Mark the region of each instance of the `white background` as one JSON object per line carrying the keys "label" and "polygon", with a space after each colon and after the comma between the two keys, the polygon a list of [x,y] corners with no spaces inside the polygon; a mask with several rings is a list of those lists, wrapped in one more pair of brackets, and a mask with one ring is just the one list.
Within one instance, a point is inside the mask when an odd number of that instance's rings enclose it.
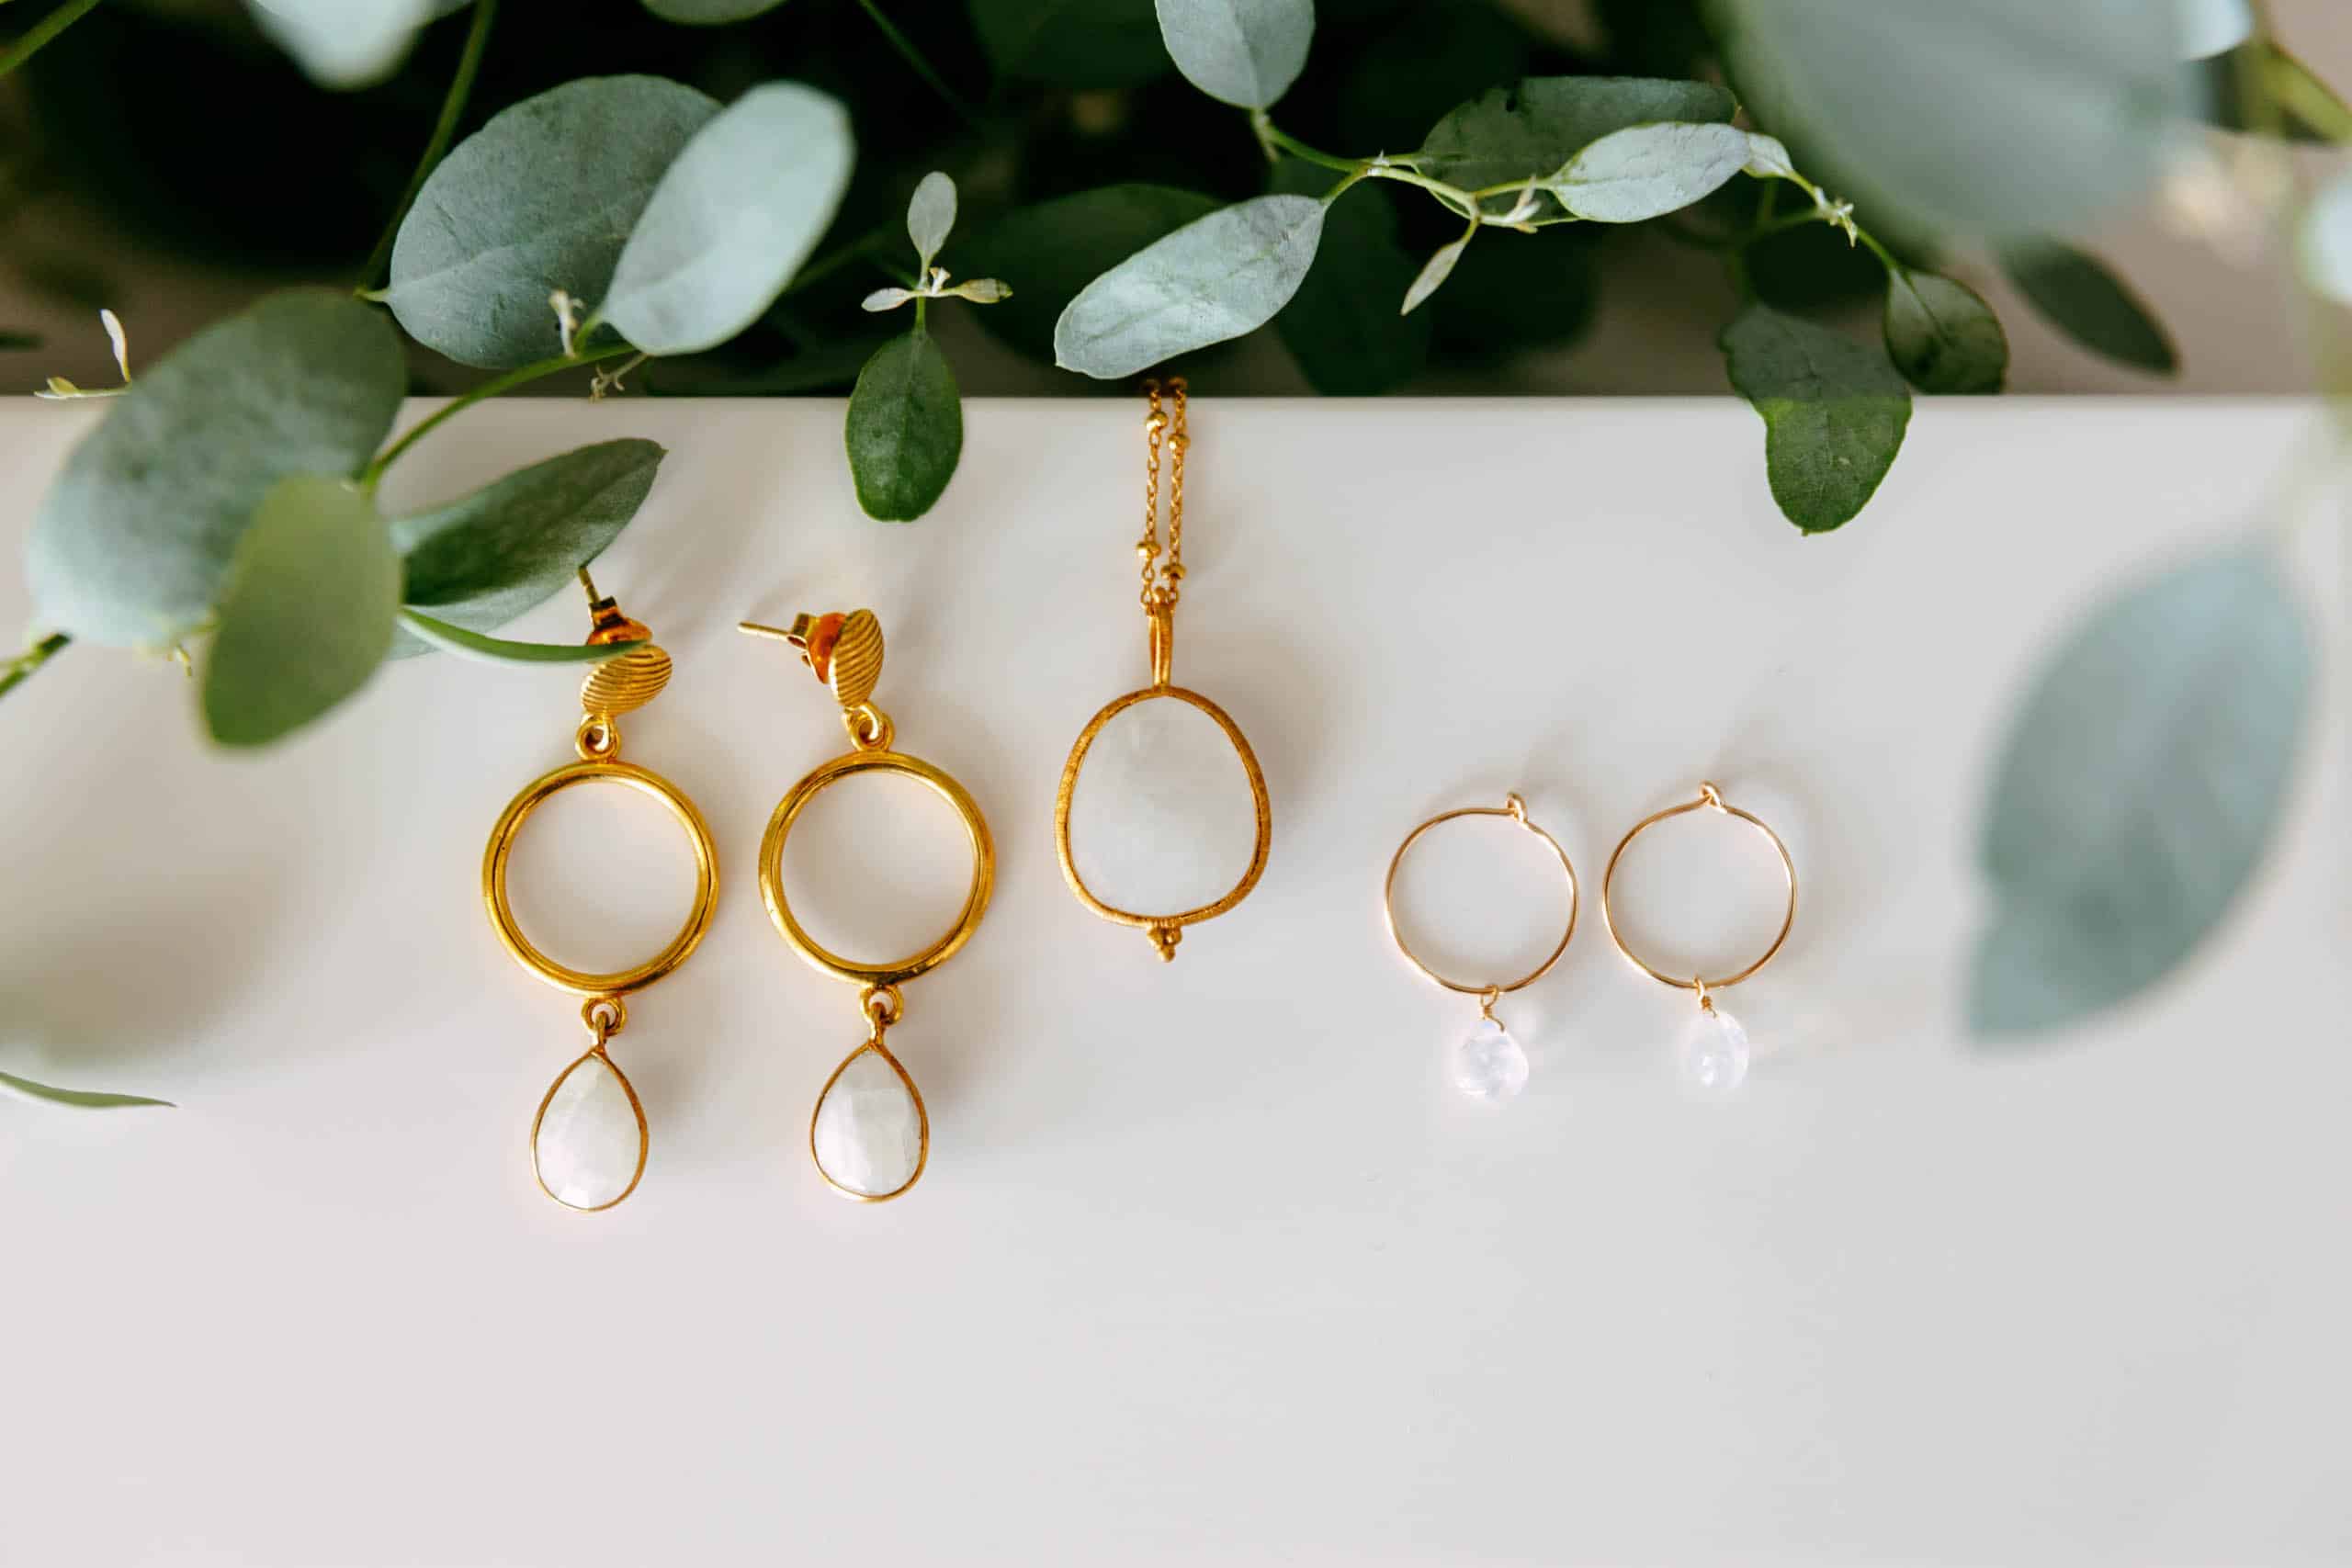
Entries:
{"label": "white background", "polygon": [[[259,761],[208,752],[174,667],[75,646],[0,707],[0,1069],[169,1096],[178,1111],[85,1114],[0,1102],[1,1559],[11,1564],[823,1563],[2340,1562],[2352,1553],[2351,1377],[2340,716],[2306,755],[2279,852],[2222,939],[2143,1002],[2065,1041],[1972,1047],[1959,1026],[1966,951],[1984,911],[1971,851],[1985,768],[2028,672],[2100,592],[2246,527],[2311,414],[2289,404],[1924,402],[1892,479],[1843,535],[1801,539],[1771,510],[1753,413],[1715,402],[1198,403],[1177,674],[1230,709],[1264,762],[1277,823],[1266,879],[1238,912],[1189,932],[1172,968],[1070,899],[1052,852],[1053,784],[1083,719],[1147,671],[1134,583],[1138,410],[1120,403],[975,403],[962,471],[940,510],[910,528],[864,522],[847,489],[836,402],[516,404],[459,420],[401,465],[391,499],[419,505],[589,438],[645,434],[673,448],[650,502],[597,572],[678,660],[670,693],[627,726],[627,750],[701,801],[723,856],[717,923],[689,964],[638,998],[615,1055],[643,1095],[654,1143],[643,1187],[611,1213],[571,1214],[533,1188],[525,1136],[537,1098],[582,1043],[572,1003],[514,967],[481,917],[481,842],[510,794],[570,754],[574,674],[422,660],[390,668],[334,720]],[[843,737],[808,671],[731,623],[865,604],[883,616],[899,743],[957,774],[989,815],[1001,857],[995,901],[971,945],[910,991],[896,1045],[930,1102],[932,1165],[903,1201],[845,1203],[807,1162],[810,1100],[859,1032],[850,992],[790,956],[760,909],[752,861],[774,800]],[[1598,921],[1599,868],[1623,828],[1709,778],[1781,829],[1805,883],[1786,954],[1726,998],[1762,1052],[1737,1102],[1693,1103],[1667,1060],[1690,1005],[1620,962]],[[1441,1055],[1476,1011],[1407,970],[1381,930],[1378,875],[1414,821],[1518,788],[1586,874],[1585,921],[1560,968],[1503,1010],[1537,1060],[1528,1093],[1498,1111],[1452,1095]],[[576,956],[659,935],[676,910],[684,855],[660,811],[633,800],[568,808],[517,859],[527,916]],[[810,818],[809,901],[877,941],[951,910],[965,874],[952,823],[878,790]],[[1410,917],[1456,952],[1541,951],[1547,884],[1476,831],[1433,847]],[[1664,944],[1739,944],[1770,912],[1770,871],[1702,837],[1653,859],[1635,917]],[[0,622],[26,614],[16,541],[88,409],[12,409],[0,431]],[[570,641],[585,619],[566,599],[521,629]],[[2334,614],[2342,574],[2316,552],[2314,613]]]}

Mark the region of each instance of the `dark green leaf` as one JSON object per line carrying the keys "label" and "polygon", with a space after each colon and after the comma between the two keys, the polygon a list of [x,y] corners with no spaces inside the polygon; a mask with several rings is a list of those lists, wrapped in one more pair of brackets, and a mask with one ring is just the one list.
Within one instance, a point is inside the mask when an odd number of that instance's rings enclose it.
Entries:
{"label": "dark green leaf", "polygon": [[1272,194],[1219,209],[1134,254],[1086,286],[1057,320],[1055,335],[1057,364],[1098,378],[1125,377],[1182,353],[1249,333],[1271,319],[1294,295],[1315,257],[1326,209],[1314,198]]}
{"label": "dark green leaf", "polygon": [[2095,257],[2055,242],[2046,241],[2003,250],[1999,258],[2007,276],[2041,316],[2086,348],[2125,365],[2160,374],[2172,374],[2177,362],[2174,346],[2161,324],[2121,280]]}
{"label": "dark green leaf", "polygon": [[401,569],[387,526],[363,491],[339,479],[303,475],[283,479],[265,496],[237,550],[220,615],[220,626],[204,662],[201,704],[212,738],[227,745],[252,746],[273,742],[322,715],[363,685],[389,650],[399,604]]}
{"label": "dark green leaf", "polygon": [[926,331],[918,327],[883,345],[865,365],[850,400],[845,420],[845,446],[861,508],[876,520],[904,522],[920,517],[936,502],[956,473],[964,437],[960,402],[950,366]]}
{"label": "dark green leaf", "polygon": [[68,1089],[47,1085],[0,1071],[0,1085],[25,1097],[51,1103],[78,1108],[99,1109],[135,1107],[155,1107],[173,1108],[170,1101],[126,1094]]}
{"label": "dark green leaf", "polygon": [[1001,75],[1079,88],[1114,88],[1136,85],[1166,73],[1170,63],[1163,46],[1152,0],[970,0],[971,18],[993,69]]}
{"label": "dark green leaf", "polygon": [[[1430,312],[1402,315],[1397,309],[1420,265],[1399,243],[1396,211],[1389,195],[1368,181],[1360,183],[1327,209],[1323,242],[1299,290],[1275,319],[1277,329],[1311,384],[1325,396],[1369,396],[1387,391],[1415,375],[1426,358],[1433,323]],[[1282,193],[1318,196],[1336,181],[1332,172],[1292,158],[1277,167],[1272,184]]]}
{"label": "dark green leaf", "polygon": [[782,0],[643,0],[647,9],[665,20],[691,26],[718,26],[729,24],[760,16],[782,4]]}
{"label": "dark green leaf", "polygon": [[1889,276],[1882,326],[1889,356],[1905,377],[1923,392],[1947,394],[1997,393],[2004,384],[2008,359],[2007,339],[1996,315],[1979,296],[1961,283],[1934,274],[1899,270]]}
{"label": "dark green leaf", "polygon": [[1311,43],[1315,19],[1312,0],[1156,0],[1161,35],[1170,57],[1192,85],[1218,100],[1242,108],[1265,109],[1281,98],[1302,70]]}
{"label": "dark green leaf", "polygon": [[1446,287],[1425,308],[1435,319],[1433,352],[1444,361],[1487,366],[1532,348],[1564,344],[1588,330],[1597,310],[1598,287],[1593,241],[1572,228],[1555,228],[1532,237],[1504,233],[1491,234],[1464,252]]}
{"label": "dark green leaf", "polygon": [[2278,826],[2312,705],[2315,656],[2302,605],[2271,560],[2247,551],[2201,559],[2132,589],[2097,609],[2041,673],[2012,724],[1987,803],[1980,852],[1999,908],[1977,951],[1969,1007],[1973,1031],[1984,1037],[2037,1032],[2065,1026],[2141,993],[2180,964],[2210,936],[2246,886]]}
{"label": "dark green leaf", "polygon": [[2244,91],[2248,53],[2256,56],[2254,66],[2262,75],[2279,113],[2279,129],[2286,140],[2300,142],[2337,142],[2352,141],[2352,107],[2305,64],[2274,43],[2256,40],[2189,65],[2205,117],[2213,125],[2238,131],[2258,130]]}
{"label": "dark green leaf", "polygon": [[414,609],[403,608],[399,613],[399,624],[417,639],[457,655],[491,662],[512,663],[599,663],[645,646],[641,639],[593,644],[546,644],[523,642],[492,637],[439,619]]}
{"label": "dark green leaf", "polygon": [[[1511,82],[1528,74],[1546,45],[1520,17],[1492,0],[1413,0],[1378,23],[1378,32],[1355,51],[1338,87],[1329,146],[1395,152],[1418,147],[1429,128],[1455,106],[1498,82]],[[1362,18],[1351,18],[1351,30],[1372,25]]]}
{"label": "dark green leaf", "polygon": [[277,481],[294,473],[353,474],[373,455],[401,407],[406,378],[398,338],[379,310],[323,289],[273,294],[246,311],[199,332],[153,366],[73,452],[41,503],[28,551],[31,584],[43,623],[95,642],[132,647],[167,648],[206,619],[219,602],[232,556],[263,498]]}
{"label": "dark green leaf", "polygon": [[[623,439],[585,446],[519,470],[441,508],[395,520],[390,525],[395,547],[404,558],[403,604],[430,609],[437,618],[475,632],[492,631],[574,583],[578,570],[594,559],[632,519],[650,490],[665,450],[650,440]],[[425,644],[403,632],[395,638],[393,658],[425,652]]]}
{"label": "dark green leaf", "polygon": [[505,109],[451,151],[428,179],[401,227],[392,255],[387,302],[413,337],[453,359],[483,368],[517,367],[558,355],[561,342],[548,296],[560,288],[593,306],[605,298],[625,244],[667,170],[696,132],[720,111],[716,99],[675,83],[649,75],[575,80]]}
{"label": "dark green leaf", "polygon": [[[1430,130],[1415,161],[1420,172],[1467,190],[1551,175],[1592,142],[1629,128],[1659,122],[1728,122],[1737,107],[1729,94],[1708,84],[1637,78],[1555,76],[1527,78],[1509,87],[1497,87],[1449,112]],[[1507,210],[1513,198],[1498,197],[1489,205],[1492,211]]]}
{"label": "dark green leaf", "polygon": [[1610,42],[1609,58],[1616,64],[1648,73],[1674,76],[1691,75],[1702,59],[1713,53],[1696,0],[1597,0],[1595,10]]}
{"label": "dark green leaf", "polygon": [[959,253],[974,276],[997,276],[1014,285],[1013,298],[976,314],[983,326],[1023,351],[1043,360],[1052,360],[1055,322],[1069,303],[1091,280],[1148,246],[1216,209],[1213,198],[1183,189],[1147,184],[1120,184],[1082,192],[1015,210],[959,245]]}
{"label": "dark green leaf", "polygon": [[1758,304],[1747,307],[1720,335],[1731,382],[1756,408],[1768,426],[1767,464],[1771,491],[1783,514],[1807,534],[1836,529],[1857,514],[1884,478],[1900,447],[1911,411],[1909,388],[1881,352],[1831,330]]}

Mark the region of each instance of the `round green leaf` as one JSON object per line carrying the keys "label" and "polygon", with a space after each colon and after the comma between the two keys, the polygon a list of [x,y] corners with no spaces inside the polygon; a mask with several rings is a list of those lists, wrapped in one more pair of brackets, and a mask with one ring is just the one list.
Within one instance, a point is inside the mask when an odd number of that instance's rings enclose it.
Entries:
{"label": "round green leaf", "polygon": [[1170,57],[1192,85],[1223,102],[1252,110],[1269,107],[1285,93],[1304,66],[1314,30],[1313,0],[1156,0],[1160,31]]}
{"label": "round green leaf", "polygon": [[1997,235],[2080,230],[2136,199],[2159,179],[2190,97],[2177,55],[2178,0],[2100,0],[2095,4],[2024,0],[1710,0],[1709,10],[1732,83],[1762,129],[1804,145],[1832,149],[1860,187],[1838,192],[1860,202],[1866,226],[1880,210],[1927,230]]}
{"label": "round green leaf", "polygon": [[1272,317],[1295,293],[1315,258],[1326,209],[1312,197],[1273,194],[1216,210],[1140,251],[1087,285],[1061,314],[1054,333],[1057,365],[1097,378],[1125,377],[1182,353],[1250,332]]}
{"label": "round green leaf", "polygon": [[1720,335],[1731,383],[1755,406],[1768,426],[1767,466],[1771,492],[1783,513],[1804,532],[1835,530],[1858,513],[1888,471],[1900,447],[1912,409],[1908,387],[1883,355],[1826,327],[1758,305],[1750,305]]}
{"label": "round green leaf", "polygon": [[2300,601],[2270,559],[2249,551],[2200,559],[2126,592],[2096,610],[2044,668],[2012,723],[1986,806],[1980,852],[1999,911],[1977,951],[1968,1010],[1979,1036],[2012,1035],[2057,1029],[2139,994],[2185,961],[2215,930],[2252,877],[2278,826],[2312,706],[2316,655]]}
{"label": "round green leaf", "polygon": [[509,368],[553,356],[562,349],[549,295],[560,288],[594,305],[607,295],[626,240],[674,159],[720,107],[705,94],[654,76],[622,76],[575,80],[503,110],[451,151],[428,178],[397,235],[385,299],[411,336],[461,364]]}
{"label": "round green leaf", "polygon": [[247,0],[260,28],[281,45],[313,79],[327,86],[345,89],[368,85],[388,75],[406,54],[417,29],[443,10],[429,0]]}
{"label": "round green leaf", "polygon": [[1939,394],[1983,394],[2002,389],[2009,355],[2005,333],[1990,307],[1964,284],[1933,274],[1896,270],[1888,276],[1883,328],[1889,356],[1905,377],[1922,391]]}
{"label": "round green leaf", "polygon": [[1165,73],[1170,62],[1162,44],[1153,0],[970,0],[970,12],[983,49],[995,71],[1001,75],[1078,88],[1117,88],[1137,85]]}
{"label": "round green leaf", "polygon": [[[1709,84],[1653,79],[1566,76],[1526,78],[1509,87],[1496,87],[1450,111],[1431,129],[1413,160],[1419,172],[1467,190],[1548,176],[1563,169],[1575,155],[1602,138],[1635,126],[1667,122],[1728,122],[1737,107],[1729,94]],[[1508,209],[1515,197],[1493,199],[1489,210]]]}
{"label": "round green leaf", "polygon": [[[1338,396],[1369,396],[1387,391],[1417,373],[1425,360],[1432,331],[1431,314],[1401,315],[1396,306],[1415,279],[1418,263],[1399,243],[1397,211],[1387,192],[1370,181],[1361,182],[1327,209],[1323,241],[1300,288],[1274,320],[1283,342],[1318,393]],[[1276,189],[1301,195],[1318,193],[1334,183],[1330,171],[1291,158],[1276,168]]]}
{"label": "round green leaf", "polygon": [[745,20],[762,15],[781,4],[783,0],[644,0],[646,9],[662,19],[689,26],[719,26]]}
{"label": "round green leaf", "polygon": [[2039,313],[2081,345],[2123,365],[2160,374],[2171,374],[2177,367],[2177,354],[2165,331],[2130,288],[2095,257],[2054,242],[2044,240],[2002,250],[1999,259],[2008,277]]}
{"label": "round green leaf", "polygon": [[571,664],[602,662],[645,646],[641,639],[600,643],[561,644],[527,643],[493,637],[464,628],[412,608],[401,608],[398,616],[403,635],[426,645],[482,661],[503,663],[556,663]]}
{"label": "round green leaf", "polygon": [[340,294],[317,289],[282,292],[191,337],[152,367],[73,452],[42,502],[28,545],[28,570],[42,622],[89,641],[127,647],[166,648],[206,619],[219,602],[232,556],[264,495],[288,474],[356,472],[376,452],[400,409],[407,378],[397,336],[379,311]]}
{"label": "round green leaf", "polygon": [[[650,489],[665,450],[650,440],[623,439],[588,446],[526,468],[441,508],[395,520],[390,525],[395,547],[403,558],[403,604],[430,609],[436,619],[476,633],[492,631],[574,583],[578,570],[597,558],[634,516]],[[425,643],[403,631],[395,639],[393,658],[427,651]]]}
{"label": "round green leaf", "polygon": [[1056,321],[1089,281],[1159,239],[1216,209],[1211,197],[1173,187],[1145,184],[1121,184],[1090,190],[1017,209],[959,244],[959,255],[978,275],[1002,277],[1015,284],[1013,298],[976,314],[983,327],[1036,359],[1052,360]]}
{"label": "round green leaf", "polygon": [[904,522],[922,516],[944,493],[959,462],[963,434],[960,400],[949,364],[925,330],[919,327],[877,349],[861,372],[847,409],[844,440],[861,508],[876,520]]}
{"label": "round green leaf", "polygon": [[1642,221],[1672,212],[1705,197],[1742,171],[1751,155],[1751,141],[1745,130],[1724,124],[1665,122],[1634,127],[1607,135],[1580,151],[1544,186],[1573,215],[1589,220],[1620,223]]}
{"label": "round green leaf", "polygon": [[366,495],[347,481],[311,474],[283,479],[266,494],[239,546],[220,613],[220,626],[203,663],[202,705],[208,728],[216,740],[232,746],[259,746],[281,738],[327,712],[364,684],[389,650],[399,606],[401,572],[388,527]]}
{"label": "round green leaf", "polygon": [[752,90],[697,131],[668,171],[630,232],[601,306],[604,316],[637,347],[656,355],[700,352],[732,338],[765,312],[829,226],[847,182],[854,153],[848,116],[837,100],[797,83],[774,83]]}

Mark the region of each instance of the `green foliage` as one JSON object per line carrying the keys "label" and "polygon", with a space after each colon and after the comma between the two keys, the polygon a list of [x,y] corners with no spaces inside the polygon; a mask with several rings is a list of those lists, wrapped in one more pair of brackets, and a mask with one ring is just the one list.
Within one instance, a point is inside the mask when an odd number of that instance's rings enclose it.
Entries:
{"label": "green foliage", "polygon": [[368,460],[399,411],[406,378],[397,340],[379,311],[323,291],[299,290],[270,296],[246,311],[198,333],[154,365],[74,449],[42,502],[28,545],[28,573],[40,614],[47,624],[89,641],[125,647],[168,648],[205,622],[218,604],[234,554],[262,500],[282,479],[297,474],[350,475]]}
{"label": "green foliage", "polygon": [[2243,551],[2193,561],[2098,606],[2047,665],[2012,723],[1981,827],[1982,863],[1997,896],[1997,913],[1977,951],[1968,1007],[1974,1032],[1986,1037],[2037,1033],[2070,1024],[2141,994],[2204,943],[2250,880],[2280,818],[2301,737],[2310,721],[2316,658],[2302,606],[2273,560]]}
{"label": "green foliage", "polygon": [[1999,258],[2009,279],[2041,316],[2086,348],[2121,364],[2157,374],[2172,374],[2178,363],[2167,333],[2126,285],[2094,256],[2052,241],[2043,240],[2003,250]]}
{"label": "green foliage", "polygon": [[1768,427],[1767,465],[1771,491],[1782,513],[1806,534],[1835,530],[1857,514],[1884,478],[1900,447],[1912,409],[1908,387],[1879,352],[1815,323],[1753,303],[1724,329],[1721,340],[1732,385],[1754,405]]}
{"label": "green foliage", "polygon": [[984,325],[1014,346],[1040,360],[1053,359],[1055,323],[1088,282],[1148,246],[1216,209],[1213,198],[1191,191],[1148,184],[1120,184],[1088,190],[1013,210],[972,238],[966,252],[980,274],[1020,280],[1014,298],[980,316]]}
{"label": "green foliage", "polygon": [[1996,316],[1980,296],[1962,284],[1937,275],[1897,268],[1888,274],[1883,332],[1889,356],[1913,386],[1928,393],[1979,394],[1998,392],[2004,384],[2008,359],[2007,341]]}
{"label": "green foliage", "polygon": [[985,53],[1000,75],[1069,87],[1103,89],[1134,86],[1166,73],[1171,63],[1160,43],[1159,26],[1152,0],[970,0],[969,8]]}
{"label": "green foliage", "polygon": [[390,649],[400,601],[402,570],[387,525],[366,494],[344,479],[297,474],[278,481],[264,497],[238,547],[220,611],[220,626],[202,667],[202,707],[211,738],[231,746],[254,746],[276,740],[322,715],[363,685]]}
{"label": "green foliage", "polygon": [[939,499],[954,474],[961,454],[963,429],[957,389],[949,363],[920,324],[879,349],[861,371],[846,413],[845,444],[861,508],[876,520],[904,522],[921,516]]}
{"label": "green foliage", "polygon": [[1314,31],[1313,0],[1156,0],[1160,28],[1169,53],[1188,81],[1214,98],[1242,108],[1263,110],[1283,97],[1304,67]]}
{"label": "green foliage", "polygon": [[1584,148],[1541,186],[1574,216],[1590,220],[1618,223],[1636,222],[1665,215],[1702,199],[1743,170],[1752,154],[1748,134],[1729,125],[1664,123],[1633,127],[1610,134]]}
{"label": "green foliage", "polygon": [[84,1109],[104,1109],[150,1107],[173,1108],[170,1101],[127,1094],[70,1089],[44,1084],[15,1075],[0,1072],[0,1087],[25,1098],[57,1105]]}
{"label": "green foliage", "polygon": [[1295,295],[1313,261],[1324,221],[1325,206],[1313,198],[1272,194],[1221,209],[1145,248],[1088,284],[1062,312],[1054,332],[1057,364],[1098,378],[1125,377],[1182,353],[1248,333],[1272,318]]}
{"label": "green foliage", "polygon": [[[1430,130],[1413,162],[1420,173],[1468,189],[1543,178],[1562,172],[1586,148],[1613,133],[1657,122],[1725,122],[1737,108],[1729,94],[1708,84],[1630,78],[1567,76],[1526,78],[1509,87],[1496,87],[1450,111]],[[1487,210],[1507,211],[1513,198],[1502,196],[1482,204]],[[1547,195],[1544,210],[1556,216],[1560,210]]]}
{"label": "green foliage", "polygon": [[[1415,279],[1419,265],[1401,244],[1396,206],[1381,189],[1354,189],[1327,209],[1323,238],[1307,275],[1274,321],[1282,339],[1316,390],[1326,395],[1365,396],[1385,392],[1412,377],[1425,361],[1433,328],[1430,313],[1403,314],[1396,307]],[[1319,196],[1333,184],[1330,173],[1301,160],[1286,159],[1274,170],[1273,187],[1284,194]]]}
{"label": "green foliage", "polygon": [[2272,40],[2256,39],[2193,65],[2194,93],[2211,123],[2234,131],[2262,132],[2267,128],[2256,120],[2261,112],[2245,89],[2251,73],[2267,96],[2279,134],[2290,142],[2337,143],[2352,141],[2352,107],[2308,66]]}
{"label": "green foliage", "polygon": [[666,20],[690,26],[716,27],[750,19],[775,8],[783,0],[642,0],[648,11]]}
{"label": "green foliage", "polygon": [[260,28],[290,53],[316,81],[326,86],[345,89],[371,85],[390,72],[405,55],[417,29],[437,14],[432,0],[248,0],[248,8]]}
{"label": "green foliage", "polygon": [[416,609],[403,607],[397,619],[406,634],[429,646],[464,657],[494,663],[598,663],[644,646],[643,641],[634,640],[597,643],[564,644],[526,643],[489,637],[444,621]]}

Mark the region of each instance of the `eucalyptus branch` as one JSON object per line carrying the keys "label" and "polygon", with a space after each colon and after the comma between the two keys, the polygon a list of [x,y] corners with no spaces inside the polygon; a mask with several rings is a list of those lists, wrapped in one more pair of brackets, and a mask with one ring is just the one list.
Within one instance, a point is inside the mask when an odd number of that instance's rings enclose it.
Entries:
{"label": "eucalyptus branch", "polygon": [[43,48],[97,5],[99,0],[68,0],[28,28],[11,48],[0,55],[0,78],[4,78],[28,62]]}
{"label": "eucalyptus branch", "polygon": [[571,355],[560,355],[511,370],[456,398],[416,424],[379,453],[359,474],[356,480],[363,489],[372,491],[390,465],[433,430],[468,407],[530,382],[576,367],[637,352],[628,344],[616,343]]}
{"label": "eucalyptus branch", "polygon": [[909,65],[967,125],[978,128],[981,122],[976,111],[946,84],[917,48],[879,9],[876,0],[858,0],[859,5],[892,47]]}
{"label": "eucalyptus branch", "polygon": [[71,639],[67,634],[60,632],[51,634],[34,643],[22,653],[0,662],[0,695],[4,695],[28,678],[47,662],[52,656],[69,644]]}
{"label": "eucalyptus branch", "polygon": [[472,18],[463,51],[425,149],[364,265],[356,294],[373,288],[387,265],[401,224],[425,181],[448,150],[474,85],[495,17],[497,0],[474,0]]}

